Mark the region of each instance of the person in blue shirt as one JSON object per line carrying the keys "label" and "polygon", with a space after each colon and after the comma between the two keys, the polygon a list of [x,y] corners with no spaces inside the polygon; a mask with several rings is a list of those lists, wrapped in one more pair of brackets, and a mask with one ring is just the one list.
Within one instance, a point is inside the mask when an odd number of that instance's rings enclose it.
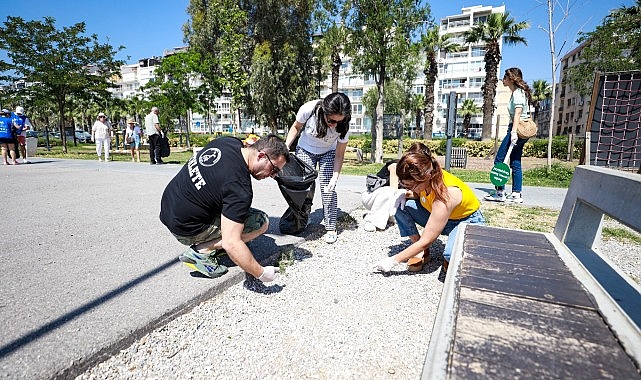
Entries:
{"label": "person in blue shirt", "polygon": [[29,130],[31,125],[29,120],[25,114],[24,107],[18,106],[15,111],[11,116],[14,126],[16,130],[16,138],[21,157],[23,163],[28,163],[27,157],[26,144],[26,131]]}
{"label": "person in blue shirt", "polygon": [[8,156],[12,157],[11,158],[11,164],[15,165],[18,164],[15,154],[15,147],[14,128],[12,119],[8,110],[2,109],[0,112],[0,147],[2,152],[3,164],[5,165],[9,165]]}

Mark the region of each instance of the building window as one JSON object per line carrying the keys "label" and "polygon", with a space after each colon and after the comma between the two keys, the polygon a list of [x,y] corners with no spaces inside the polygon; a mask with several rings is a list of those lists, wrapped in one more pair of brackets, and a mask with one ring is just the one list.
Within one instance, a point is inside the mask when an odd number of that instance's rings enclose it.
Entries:
{"label": "building window", "polygon": [[352,114],[362,114],[362,104],[352,104]]}

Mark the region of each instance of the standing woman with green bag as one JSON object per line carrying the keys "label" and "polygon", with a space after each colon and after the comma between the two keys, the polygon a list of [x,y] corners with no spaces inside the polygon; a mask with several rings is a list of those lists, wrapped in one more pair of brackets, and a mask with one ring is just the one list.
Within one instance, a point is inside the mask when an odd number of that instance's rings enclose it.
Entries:
{"label": "standing woman with green bag", "polygon": [[509,87],[512,92],[508,106],[508,112],[510,117],[506,136],[503,139],[495,157],[494,164],[503,162],[506,158],[510,145],[513,146],[509,156],[509,162],[512,173],[512,194],[506,195],[504,191],[504,186],[496,186],[496,192],[487,195],[483,198],[488,201],[523,203],[522,190],[522,185],[523,177],[521,161],[524,146],[528,139],[523,139],[518,137],[514,121],[529,117],[529,105],[532,101],[531,90],[523,78],[520,68],[513,67],[506,70],[502,81],[505,86]]}

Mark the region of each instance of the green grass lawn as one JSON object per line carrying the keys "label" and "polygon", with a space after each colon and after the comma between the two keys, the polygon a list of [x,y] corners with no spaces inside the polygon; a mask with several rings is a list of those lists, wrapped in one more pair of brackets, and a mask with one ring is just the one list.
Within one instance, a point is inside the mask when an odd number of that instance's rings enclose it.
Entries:
{"label": "green grass lawn", "polygon": [[[523,184],[527,186],[558,187],[565,188],[569,186],[573,172],[573,168],[558,164],[554,164],[549,172],[546,167],[525,170]],[[96,160],[95,144],[91,143],[83,144],[68,144],[68,153],[62,153],[61,146],[53,146],[49,152],[45,147],[38,147],[37,153],[38,157]],[[355,153],[347,152],[342,170],[343,174],[364,176],[368,174],[378,172],[383,165],[366,161],[358,162]],[[484,183],[489,183],[489,171],[453,168],[451,172],[465,182]],[[192,150],[174,148],[170,156],[165,161],[184,165],[192,155]],[[131,161],[129,151],[119,151],[112,151],[111,156],[114,161]],[[149,163],[149,152],[144,146],[141,152],[141,161]],[[397,155],[390,155],[383,160],[395,159]]]}

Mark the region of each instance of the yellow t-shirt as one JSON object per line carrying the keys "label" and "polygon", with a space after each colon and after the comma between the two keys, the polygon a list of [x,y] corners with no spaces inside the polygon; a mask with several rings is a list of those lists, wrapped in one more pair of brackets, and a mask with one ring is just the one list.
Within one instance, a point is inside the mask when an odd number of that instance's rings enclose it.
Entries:
{"label": "yellow t-shirt", "polygon": [[[480,208],[480,202],[477,198],[472,189],[457,177],[442,169],[443,179],[446,187],[458,187],[462,192],[462,200],[460,204],[454,208],[449,218],[451,220],[458,220],[469,216],[475,212]],[[427,196],[424,190],[420,194],[420,204],[431,213],[432,211],[432,204],[436,194],[431,193]]]}

